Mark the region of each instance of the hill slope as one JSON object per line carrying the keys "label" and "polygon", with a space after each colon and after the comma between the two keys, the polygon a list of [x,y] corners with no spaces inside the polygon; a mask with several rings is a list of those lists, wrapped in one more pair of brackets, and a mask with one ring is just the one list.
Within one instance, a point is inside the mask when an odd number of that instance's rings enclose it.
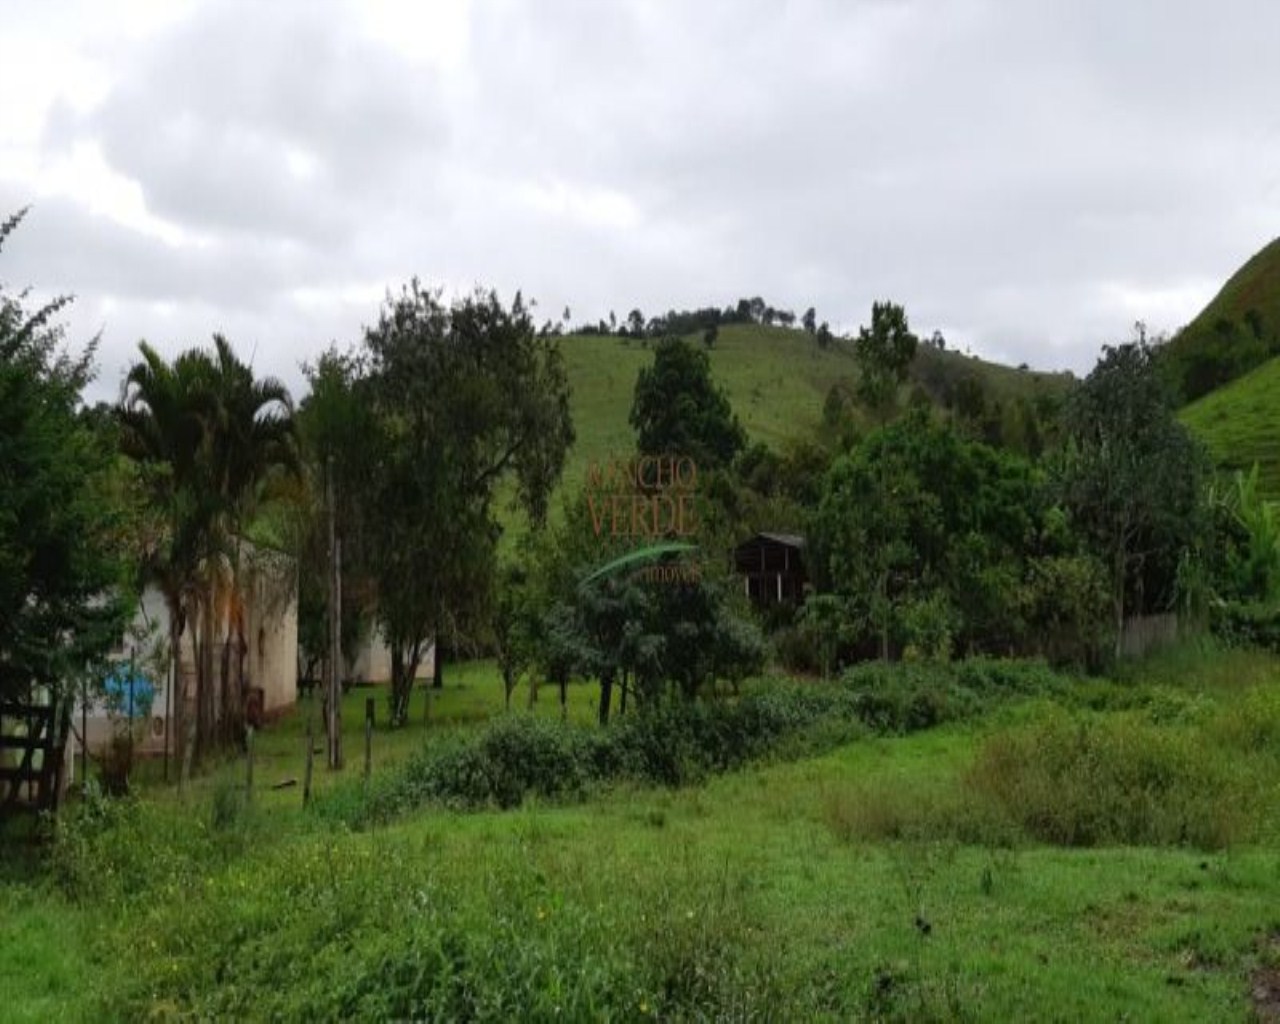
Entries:
{"label": "hill slope", "polygon": [[1163,348],[1163,361],[1171,382],[1185,401],[1193,401],[1238,378],[1280,352],[1280,241],[1279,237],[1260,250],[1233,274],[1207,306]]}
{"label": "hill slope", "polygon": [[1255,461],[1260,465],[1260,488],[1265,497],[1280,501],[1280,356],[1270,360],[1246,375],[1210,393],[1182,410],[1180,417],[1208,446],[1219,466],[1228,470],[1248,470]]}
{"label": "hill slope", "polygon": [[1185,329],[1189,330],[1211,328],[1218,320],[1223,319],[1242,322],[1250,309],[1256,310],[1273,329],[1280,327],[1280,237],[1261,249],[1232,275],[1214,298]]}
{"label": "hill slope", "polygon": [[[849,345],[839,341],[824,350],[804,331],[755,325],[725,325],[709,354],[714,380],[724,388],[751,441],[760,441],[775,449],[789,440],[801,437],[819,425],[826,397],[833,384],[853,382],[858,372]],[[583,481],[589,462],[625,454],[634,448],[634,434],[628,421],[637,374],[653,360],[650,344],[636,339],[597,335],[568,335],[560,340],[572,390],[572,410],[578,439],[567,466],[563,486],[573,488]],[[921,345],[912,379],[945,383],[972,376],[994,400],[1032,399],[1040,393],[1064,391],[1072,379],[1069,374],[1024,371]],[[703,345],[699,336],[688,336],[690,344]]]}

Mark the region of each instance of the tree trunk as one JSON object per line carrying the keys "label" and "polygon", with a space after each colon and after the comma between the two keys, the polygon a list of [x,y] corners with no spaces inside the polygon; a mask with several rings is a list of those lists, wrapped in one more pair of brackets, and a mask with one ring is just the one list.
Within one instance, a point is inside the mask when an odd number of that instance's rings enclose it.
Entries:
{"label": "tree trunk", "polygon": [[601,677],[600,684],[599,719],[600,725],[607,726],[609,719],[612,694],[614,682],[613,674],[609,673]]}
{"label": "tree trunk", "polygon": [[1118,661],[1122,655],[1123,647],[1124,618],[1125,562],[1123,548],[1116,551],[1113,569],[1113,602],[1116,620],[1116,634],[1114,644],[1114,658]]}
{"label": "tree trunk", "polygon": [[392,666],[392,685],[391,705],[392,725],[397,728],[408,723],[412,689],[420,662],[420,643],[414,645],[408,653],[398,644],[392,644],[391,650]]}
{"label": "tree trunk", "polygon": [[622,674],[621,683],[620,705],[619,714],[625,716],[627,709],[627,702],[629,686],[629,673],[624,670]]}
{"label": "tree trunk", "polygon": [[[183,764],[183,752],[185,748],[183,729],[186,718],[186,681],[182,672],[180,648],[181,636],[181,608],[177,605],[169,605],[169,629],[170,657],[172,668],[169,697],[172,719],[166,723],[172,756],[179,765]],[[183,788],[186,778],[185,771],[180,770],[178,778],[179,790]],[[169,767],[166,761],[166,774]]]}
{"label": "tree trunk", "polygon": [[213,677],[214,611],[213,584],[210,580],[205,584],[199,619],[199,642],[196,660],[196,707],[195,752],[189,752],[198,765],[211,751],[213,744],[214,704],[215,692]]}
{"label": "tree trunk", "polygon": [[231,650],[232,636],[229,628],[223,642],[220,663],[220,734],[224,743],[229,744],[238,738],[234,733],[232,706],[231,681]]}
{"label": "tree trunk", "polygon": [[432,687],[437,690],[444,689],[444,659],[438,632],[437,630],[436,638],[433,642],[433,676]]}
{"label": "tree trunk", "polygon": [[560,707],[562,721],[567,719],[567,680],[558,680],[559,689]]}
{"label": "tree trunk", "polygon": [[881,617],[880,642],[880,660],[887,662],[889,658],[889,618],[887,593],[888,589],[888,574],[886,570],[880,577],[880,590],[881,604],[880,613]]}

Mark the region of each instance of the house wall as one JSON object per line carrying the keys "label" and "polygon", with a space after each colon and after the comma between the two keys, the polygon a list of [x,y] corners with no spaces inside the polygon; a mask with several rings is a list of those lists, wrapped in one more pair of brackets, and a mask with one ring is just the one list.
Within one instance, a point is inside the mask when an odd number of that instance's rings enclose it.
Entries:
{"label": "house wall", "polygon": [[[375,626],[355,657],[346,665],[346,677],[361,683],[377,683],[390,681],[392,673],[390,649],[380,628]],[[431,645],[421,660],[418,670],[418,678],[430,677],[434,671],[434,645]]]}
{"label": "house wall", "polygon": [[[264,691],[264,711],[272,712],[295,704],[297,693],[297,589],[293,563],[286,555],[258,551],[246,543],[241,554],[241,574],[247,607],[245,672],[247,686],[261,686]],[[132,657],[136,670],[153,684],[156,692],[150,715],[131,722],[136,754],[161,754],[165,748],[166,722],[170,722],[169,750],[175,746],[171,723],[181,685],[171,685],[168,655],[169,610],[159,590],[149,587],[144,590],[134,620],[111,657],[113,661],[126,662]],[[99,751],[117,734],[126,734],[131,728],[119,717],[113,718],[105,700],[99,697],[83,709],[77,704],[73,714],[73,737],[85,732],[91,755]],[[198,621],[187,621],[179,651],[182,678],[187,681],[187,713],[195,715],[195,670],[191,637],[199,627]],[[73,738],[68,752],[76,758],[75,771],[79,771],[80,741]],[[220,651],[215,652],[215,673],[220,671]]]}

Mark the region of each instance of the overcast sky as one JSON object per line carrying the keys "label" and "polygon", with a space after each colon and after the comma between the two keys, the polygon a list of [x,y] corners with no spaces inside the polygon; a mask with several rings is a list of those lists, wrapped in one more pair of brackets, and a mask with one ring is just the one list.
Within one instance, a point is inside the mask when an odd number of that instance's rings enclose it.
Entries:
{"label": "overcast sky", "polygon": [[141,337],[171,354],[222,331],[255,366],[300,387],[299,363],[332,341],[352,344],[387,292],[413,275],[456,291],[480,284],[538,299],[541,317],[571,308],[574,321],[715,303],[755,294],[798,312],[811,305],[839,331],[855,330],[878,297],[902,302],[919,333],[941,329],[955,348],[1038,367],[1088,370],[1102,343],[1126,338],[1135,319],[1169,331],[1191,318],[1235,267],[1280,231],[1280,2],[801,0],[324,2],[0,2],[0,216],[30,204],[31,213],[0,256],[0,281],[78,296],[67,320],[73,341],[103,332],[96,397],[112,397]]}

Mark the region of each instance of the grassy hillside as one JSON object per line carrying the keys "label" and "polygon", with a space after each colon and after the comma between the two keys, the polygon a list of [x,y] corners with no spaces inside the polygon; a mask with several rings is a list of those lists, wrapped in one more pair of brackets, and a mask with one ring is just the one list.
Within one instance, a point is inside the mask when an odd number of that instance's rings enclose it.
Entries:
{"label": "grassy hillside", "polygon": [[1220,319],[1242,321],[1249,309],[1255,309],[1273,329],[1280,324],[1280,237],[1261,249],[1232,275],[1214,298],[1187,327],[1188,331],[1201,328],[1210,328]]}
{"label": "grassy hillside", "polygon": [[1226,470],[1247,469],[1256,461],[1260,467],[1260,484],[1264,496],[1280,501],[1280,358],[1274,358],[1248,374],[1213,392],[1184,408],[1180,417],[1209,447],[1217,464]]}
{"label": "grassy hillside", "polygon": [[1276,239],[1262,249],[1231,276],[1204,310],[1165,346],[1162,353],[1165,369],[1172,384],[1185,402],[1193,401],[1242,376],[1271,357],[1280,355],[1280,239]]}
{"label": "grassy hillside", "polygon": [[[722,328],[710,355],[713,377],[725,390],[750,439],[777,448],[789,439],[801,437],[819,424],[828,390],[837,382],[851,383],[856,377],[856,365],[849,346],[839,341],[824,351],[803,331],[752,325],[730,325]],[[574,335],[560,341],[573,392],[572,407],[578,439],[566,470],[565,487],[577,487],[591,461],[629,452],[635,441],[628,420],[636,378],[641,368],[652,363],[652,350],[646,342],[610,336]],[[912,379],[944,383],[971,375],[998,401],[1022,397],[1032,401],[1038,393],[1060,391],[1072,380],[1069,374],[1038,373],[990,363],[955,352],[941,352],[921,345]],[[701,339],[692,335],[686,340],[700,346]]]}

